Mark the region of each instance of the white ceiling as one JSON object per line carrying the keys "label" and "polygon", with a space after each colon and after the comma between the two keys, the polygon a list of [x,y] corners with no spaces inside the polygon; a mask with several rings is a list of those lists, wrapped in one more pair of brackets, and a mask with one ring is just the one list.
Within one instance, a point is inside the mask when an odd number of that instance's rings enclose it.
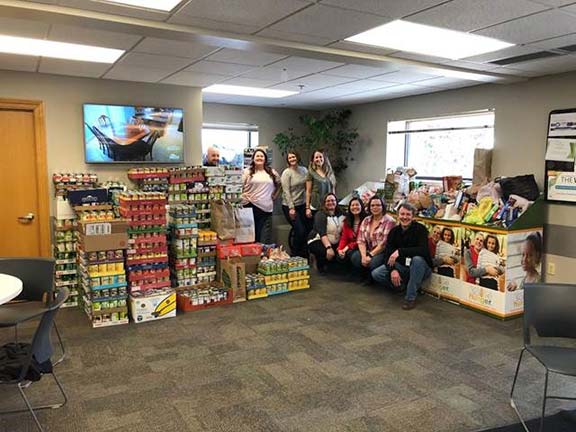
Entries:
{"label": "white ceiling", "polygon": [[[299,91],[296,95],[280,99],[264,99],[248,97],[205,94],[203,99],[209,102],[316,109],[369,102],[477,85],[486,82],[503,82],[576,70],[576,51],[558,49],[576,43],[576,0],[184,0],[171,14],[110,4],[100,0],[58,0],[18,1],[0,0],[0,33],[21,36],[123,49],[127,53],[112,65],[0,54],[0,69],[198,87],[221,83]],[[503,50],[456,61],[358,45],[343,40],[348,37],[398,18],[497,38],[518,45]],[[561,56],[500,65],[490,62],[548,50]],[[477,75],[454,75],[454,71],[472,73]]]}

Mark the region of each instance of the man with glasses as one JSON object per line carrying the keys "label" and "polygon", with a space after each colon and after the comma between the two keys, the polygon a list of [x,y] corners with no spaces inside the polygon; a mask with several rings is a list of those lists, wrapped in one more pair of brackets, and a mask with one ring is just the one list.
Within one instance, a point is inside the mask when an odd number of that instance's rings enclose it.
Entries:
{"label": "man with glasses", "polygon": [[384,253],[384,264],[372,271],[372,278],[377,282],[388,286],[392,285],[393,289],[400,290],[406,288],[405,299],[401,309],[410,310],[415,307],[417,293],[421,288],[423,281],[431,275],[432,262],[428,245],[428,231],[424,225],[414,221],[415,209],[411,204],[405,202],[400,205],[398,211],[398,218],[399,224],[390,231]]}

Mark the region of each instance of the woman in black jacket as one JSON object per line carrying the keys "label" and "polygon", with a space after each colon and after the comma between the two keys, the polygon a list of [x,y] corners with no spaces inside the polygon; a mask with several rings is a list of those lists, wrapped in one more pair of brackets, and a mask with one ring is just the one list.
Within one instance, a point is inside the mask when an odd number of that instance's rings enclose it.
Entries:
{"label": "woman in black jacket", "polygon": [[322,207],[315,215],[313,229],[310,234],[308,242],[309,253],[315,257],[318,271],[324,272],[328,262],[334,260],[337,256],[336,252],[344,221],[344,217],[341,213],[338,207],[336,194],[329,193],[323,198]]}

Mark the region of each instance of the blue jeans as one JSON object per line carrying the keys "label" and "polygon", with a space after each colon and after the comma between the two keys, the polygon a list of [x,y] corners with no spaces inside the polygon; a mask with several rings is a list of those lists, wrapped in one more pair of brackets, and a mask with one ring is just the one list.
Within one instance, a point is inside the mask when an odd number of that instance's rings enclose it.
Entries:
{"label": "blue jeans", "polygon": [[369,265],[367,268],[362,266],[360,250],[356,250],[351,253],[350,258],[351,263],[355,268],[368,270],[371,272],[378,267],[382,266],[384,263],[384,254],[380,253],[372,257]]}
{"label": "blue jeans", "polygon": [[[419,256],[416,256],[411,259],[410,267],[397,263],[394,265],[394,269],[399,271],[402,281],[402,285],[406,285],[406,292],[405,299],[409,301],[415,300],[419,289],[421,288],[423,281],[429,277],[432,272],[425,259]],[[371,273],[373,280],[388,287],[393,288],[390,276],[390,271],[386,265],[383,265],[375,269]]]}

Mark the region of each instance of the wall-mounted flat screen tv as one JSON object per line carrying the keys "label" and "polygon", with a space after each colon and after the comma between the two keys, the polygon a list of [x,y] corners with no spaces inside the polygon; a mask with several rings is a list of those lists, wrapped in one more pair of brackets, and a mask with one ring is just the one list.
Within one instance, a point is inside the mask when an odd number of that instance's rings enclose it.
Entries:
{"label": "wall-mounted flat screen tv", "polygon": [[89,104],[84,104],[83,109],[85,156],[85,163],[184,163],[183,146],[183,110],[178,108]]}

